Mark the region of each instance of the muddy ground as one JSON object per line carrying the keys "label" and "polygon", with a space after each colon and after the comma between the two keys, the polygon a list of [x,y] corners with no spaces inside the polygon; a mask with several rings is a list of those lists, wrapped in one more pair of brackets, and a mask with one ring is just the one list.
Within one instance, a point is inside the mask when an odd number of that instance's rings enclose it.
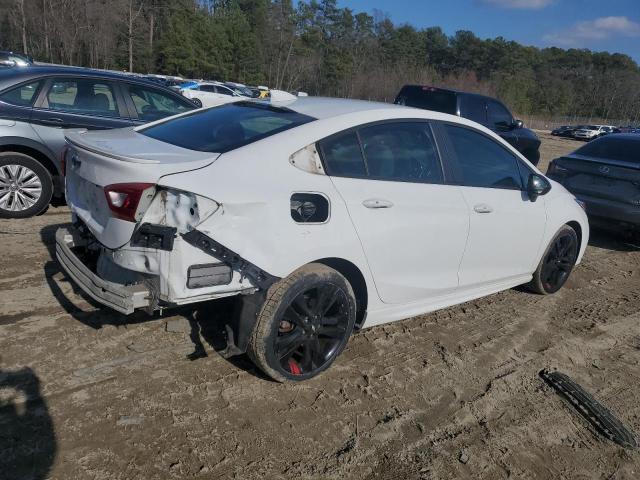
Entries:
{"label": "muddy ground", "polygon": [[[594,236],[583,263],[560,293],[546,298],[515,290],[401,322],[365,330],[354,336],[335,366],[318,378],[299,385],[283,385],[267,380],[244,357],[230,362],[216,354],[215,318],[225,314],[226,305],[208,305],[195,313],[187,310],[163,318],[138,315],[129,319],[87,302],[65,278],[52,258],[55,229],[70,219],[66,208],[51,208],[45,215],[26,221],[0,221],[0,477],[4,479],[140,479],[183,478],[296,479],[300,478],[409,479],[591,478],[632,479],[640,477],[640,453],[623,449],[598,435],[537,376],[542,367],[554,367],[570,374],[637,432],[640,427],[640,250],[604,233]],[[576,142],[544,136],[542,171],[550,159],[577,146]]]}

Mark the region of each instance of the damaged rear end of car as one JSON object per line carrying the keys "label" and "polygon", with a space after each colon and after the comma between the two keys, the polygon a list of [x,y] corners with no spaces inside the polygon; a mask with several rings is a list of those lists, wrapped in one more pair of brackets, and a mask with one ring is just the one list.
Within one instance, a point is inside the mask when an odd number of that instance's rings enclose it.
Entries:
{"label": "damaged rear end of car", "polygon": [[[220,229],[233,229],[236,216],[226,212],[214,186],[226,181],[208,168],[227,152],[311,119],[292,112],[282,113],[289,120],[280,122],[269,107],[234,105],[176,117],[167,125],[162,121],[143,128],[114,130],[106,132],[68,132],[65,156],[67,200],[72,212],[72,225],[59,230],[56,235],[56,256],[68,275],[85,293],[98,302],[126,315],[140,309],[151,313],[172,307],[232,296],[242,296],[239,319],[229,319],[228,339],[229,354],[240,353],[246,347],[248,328],[236,328],[243,318],[251,318],[260,305],[260,295],[279,279],[241,256],[236,250],[244,244],[237,240],[226,246],[219,238],[225,238]],[[193,181],[202,178],[211,188],[198,188]],[[238,129],[238,119],[245,123],[241,135]],[[181,134],[176,134],[175,122],[180,122]],[[189,132],[190,140],[183,134]]]}
{"label": "damaged rear end of car", "polygon": [[[161,185],[164,177],[204,168],[214,162],[219,154],[194,152],[160,142],[129,131],[113,131],[107,139],[103,132],[97,141],[88,133],[70,133],[67,137],[69,147],[65,155],[67,199],[73,214],[73,226],[58,230],[56,237],[57,257],[69,275],[92,298],[124,314],[129,314],[138,308],[151,312],[163,308],[244,293],[253,293],[257,289],[250,276],[259,269],[252,269],[231,251],[196,230],[203,221],[221,212],[220,204],[213,199]],[[144,151],[144,156],[129,156],[125,150]],[[258,278],[266,278],[266,273],[257,273],[253,281],[259,284]]]}

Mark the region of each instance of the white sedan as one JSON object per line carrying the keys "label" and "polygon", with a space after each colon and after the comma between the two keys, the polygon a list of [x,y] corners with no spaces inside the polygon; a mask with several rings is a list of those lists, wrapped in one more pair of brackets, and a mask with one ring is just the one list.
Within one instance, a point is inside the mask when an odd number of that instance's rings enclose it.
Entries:
{"label": "white sedan", "polygon": [[198,82],[197,86],[188,88],[181,89],[180,93],[187,98],[191,99],[198,107],[212,107],[243,100],[247,100],[248,95],[243,94],[244,90],[234,89],[219,82]]}
{"label": "white sedan", "polygon": [[96,132],[69,132],[66,159],[67,199],[73,213],[73,227],[57,231],[57,257],[69,276],[93,299],[128,315],[138,308],[149,311],[236,295],[241,306],[238,316],[228,320],[228,355],[246,351],[263,371],[280,382],[310,379],[327,368],[343,350],[353,330],[398,320],[464,302],[523,284],[541,295],[559,291],[585,251],[590,230],[583,208],[566,189],[543,175],[507,143],[486,128],[457,116],[387,104],[307,97],[278,104],[247,101],[199,110],[136,128]]}

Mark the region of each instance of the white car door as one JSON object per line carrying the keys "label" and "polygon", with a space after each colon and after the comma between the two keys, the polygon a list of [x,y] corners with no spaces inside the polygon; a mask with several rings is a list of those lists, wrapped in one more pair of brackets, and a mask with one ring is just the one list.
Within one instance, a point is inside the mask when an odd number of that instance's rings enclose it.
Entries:
{"label": "white car door", "polygon": [[540,197],[533,203],[525,191],[527,178],[531,171],[517,157],[498,141],[474,129],[446,124],[443,129],[447,136],[452,165],[463,195],[468,205],[470,214],[470,227],[468,244],[460,268],[460,289],[472,288],[532,273],[538,261],[537,256],[546,226],[546,213],[544,197]]}
{"label": "white car door", "polygon": [[468,209],[459,188],[443,184],[443,171],[429,124],[425,122],[412,122],[407,121],[377,124],[335,135],[319,143],[327,171],[345,202],[363,247],[379,296],[383,302],[395,304],[417,301],[448,294],[458,289],[458,270],[467,239],[468,227]]}

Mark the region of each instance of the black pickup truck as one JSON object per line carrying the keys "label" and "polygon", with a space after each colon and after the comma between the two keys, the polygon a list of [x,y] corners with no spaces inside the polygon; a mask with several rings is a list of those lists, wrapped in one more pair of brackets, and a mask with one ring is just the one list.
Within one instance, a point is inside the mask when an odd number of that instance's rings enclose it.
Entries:
{"label": "black pickup truck", "polygon": [[454,90],[417,85],[405,85],[400,91],[396,98],[394,103],[428,110],[432,110],[464,117],[481,124],[494,131],[518,150],[533,164],[537,165],[540,157],[539,150],[540,140],[532,130],[525,128],[523,122],[515,119],[509,110],[498,100],[487,96]]}

